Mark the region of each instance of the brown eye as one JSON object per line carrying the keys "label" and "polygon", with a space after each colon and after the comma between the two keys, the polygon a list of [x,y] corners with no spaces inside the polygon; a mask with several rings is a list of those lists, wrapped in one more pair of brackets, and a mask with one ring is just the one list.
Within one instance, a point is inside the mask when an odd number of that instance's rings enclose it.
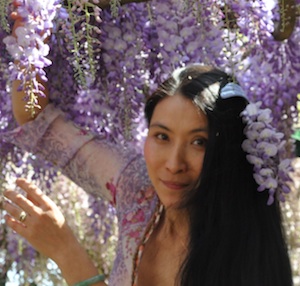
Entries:
{"label": "brown eye", "polygon": [[163,141],[168,140],[168,136],[166,134],[162,133],[158,133],[157,135],[156,133],[156,138]]}
{"label": "brown eye", "polygon": [[205,138],[198,138],[191,143],[194,145],[202,147],[205,147],[207,143],[207,139]]}

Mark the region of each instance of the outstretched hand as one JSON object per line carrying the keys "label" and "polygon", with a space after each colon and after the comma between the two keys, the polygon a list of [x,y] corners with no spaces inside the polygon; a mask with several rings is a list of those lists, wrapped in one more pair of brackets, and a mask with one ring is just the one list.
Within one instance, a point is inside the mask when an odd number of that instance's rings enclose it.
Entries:
{"label": "outstretched hand", "polygon": [[[94,264],[71,230],[58,206],[36,186],[25,179],[16,179],[16,185],[25,191],[25,196],[14,190],[7,190],[3,193],[6,199],[3,203],[3,209],[7,211],[5,218],[7,225],[23,237],[38,251],[44,255],[54,260],[58,265],[61,270],[64,277],[69,285],[71,285],[97,275],[98,271]],[[100,282],[94,285],[105,286],[105,282]]]}
{"label": "outstretched hand", "polygon": [[51,258],[55,261],[60,261],[61,257],[66,255],[67,248],[78,243],[76,238],[68,225],[62,213],[56,204],[37,187],[25,179],[17,179],[16,185],[25,191],[26,197],[16,191],[12,190],[6,190],[3,195],[8,199],[3,203],[3,207],[8,213],[5,217],[7,225],[23,237],[38,251],[46,256]]}

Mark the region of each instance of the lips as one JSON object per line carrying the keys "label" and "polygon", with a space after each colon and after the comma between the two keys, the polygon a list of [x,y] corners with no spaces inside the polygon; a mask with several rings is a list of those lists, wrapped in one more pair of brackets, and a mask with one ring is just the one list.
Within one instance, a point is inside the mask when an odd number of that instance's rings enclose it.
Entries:
{"label": "lips", "polygon": [[190,184],[186,183],[174,181],[171,181],[161,180],[161,181],[167,188],[175,190],[180,190],[185,188]]}

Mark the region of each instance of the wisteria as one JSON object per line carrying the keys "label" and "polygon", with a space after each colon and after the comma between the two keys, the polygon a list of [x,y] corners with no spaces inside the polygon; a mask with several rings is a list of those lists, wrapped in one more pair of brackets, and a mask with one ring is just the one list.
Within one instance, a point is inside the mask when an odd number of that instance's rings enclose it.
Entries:
{"label": "wisteria", "polygon": [[[193,62],[199,62],[216,65],[234,74],[248,93],[249,98],[256,100],[263,98],[263,104],[275,110],[275,118],[281,130],[289,137],[292,131],[290,127],[296,115],[295,109],[296,97],[288,95],[297,93],[299,83],[294,79],[299,69],[299,45],[297,29],[299,25],[295,26],[295,31],[289,39],[283,42],[276,41],[271,34],[274,27],[273,18],[279,14],[275,4],[271,5],[264,1],[229,1],[225,4],[217,1],[205,1],[194,3],[173,0],[160,3],[152,0],[151,4],[141,3],[133,3],[118,7],[118,16],[108,10],[101,11],[95,8],[89,19],[92,26],[98,28],[97,33],[92,35],[96,40],[98,47],[91,56],[86,52],[74,54],[76,39],[79,44],[87,37],[80,34],[77,39],[71,29],[87,30],[82,26],[86,17],[86,2],[75,1],[72,7],[61,7],[56,13],[57,17],[53,20],[54,30],[49,41],[50,51],[48,58],[52,63],[47,73],[52,99],[78,123],[97,133],[104,132],[113,140],[122,140],[135,139],[137,124],[145,96],[176,67]],[[96,72],[94,80],[86,78],[78,82],[78,66],[82,66],[92,73],[95,67]],[[84,80],[90,80],[88,90],[84,85]],[[10,72],[9,79],[14,78]],[[73,13],[71,18],[68,9]],[[268,84],[271,78],[273,84]]]}
{"label": "wisteria", "polygon": [[[42,162],[32,154],[25,153],[5,140],[5,133],[16,127],[11,110],[11,82],[18,78],[21,82],[20,88],[25,88],[28,112],[33,113],[44,90],[37,80],[37,76],[47,82],[50,92],[50,99],[76,123],[93,133],[106,136],[108,140],[140,146],[146,129],[143,118],[143,107],[146,96],[177,67],[196,62],[213,65],[230,72],[243,88],[252,102],[261,101],[263,107],[272,110],[274,120],[270,123],[280,131],[286,143],[280,152],[283,159],[293,157],[294,143],[290,140],[297,117],[297,96],[300,92],[300,17],[296,18],[292,34],[281,40],[276,39],[274,31],[283,16],[282,9],[276,1],[262,0],[231,0],[223,1],[215,0],[193,1],[169,0],[161,1],[157,0],[121,5],[119,0],[110,0],[110,6],[103,9],[99,7],[101,1],[78,0],[74,1],[46,0],[0,0],[0,131],[0,155],[1,185],[10,176],[18,177],[25,174],[52,189],[58,173],[48,162]],[[95,234],[101,234],[109,242],[108,236],[116,230],[112,229],[114,212],[98,198],[91,197],[85,200],[88,213],[87,224],[91,225]],[[8,268],[21,257],[33,263],[39,259],[26,244],[21,252],[16,237],[7,230],[1,220],[0,241],[10,241],[4,249],[11,249],[2,269]],[[23,22],[12,37],[13,22],[9,15],[16,8]],[[299,10],[300,0],[296,0],[295,10]],[[65,205],[70,200],[61,198]],[[105,210],[110,214],[107,218]],[[101,265],[104,260],[98,260]],[[101,252],[98,248],[95,253]]]}
{"label": "wisteria", "polygon": [[21,81],[20,88],[24,90],[26,95],[25,99],[27,103],[26,107],[33,117],[35,109],[39,106],[38,101],[38,96],[44,96],[43,90],[43,86],[39,83],[38,78],[44,81],[48,81],[44,69],[52,63],[47,57],[49,53],[49,47],[45,39],[50,35],[53,25],[52,21],[54,17],[57,7],[57,1],[45,1],[41,2],[32,0],[34,1],[27,1],[26,5],[21,5],[23,2],[17,3],[16,11],[24,24],[15,28],[14,35],[10,35],[4,38],[3,41],[6,46],[7,50],[14,60],[14,63],[10,63],[9,67],[11,79]]}
{"label": "wisteria", "polygon": [[267,204],[270,205],[274,203],[275,198],[283,202],[286,200],[284,195],[290,193],[290,189],[286,182],[290,181],[289,174],[292,172],[291,159],[285,157],[285,145],[284,134],[280,132],[277,132],[271,124],[273,119],[271,109],[261,109],[262,102],[258,102],[256,103],[250,103],[241,114],[243,120],[246,124],[245,130],[246,138],[242,145],[243,150],[248,153],[247,157],[248,161],[254,165],[254,178],[258,185],[258,191],[263,191],[267,189],[269,193],[269,198]]}

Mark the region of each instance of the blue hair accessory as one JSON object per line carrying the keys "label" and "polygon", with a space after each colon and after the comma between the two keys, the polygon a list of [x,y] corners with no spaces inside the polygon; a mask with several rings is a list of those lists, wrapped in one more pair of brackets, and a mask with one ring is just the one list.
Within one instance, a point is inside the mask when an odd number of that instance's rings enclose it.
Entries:
{"label": "blue hair accessory", "polygon": [[241,86],[235,83],[229,82],[231,83],[227,83],[221,90],[220,93],[220,97],[223,99],[225,99],[233,97],[242,97],[248,100],[248,99],[244,91],[241,87]]}

